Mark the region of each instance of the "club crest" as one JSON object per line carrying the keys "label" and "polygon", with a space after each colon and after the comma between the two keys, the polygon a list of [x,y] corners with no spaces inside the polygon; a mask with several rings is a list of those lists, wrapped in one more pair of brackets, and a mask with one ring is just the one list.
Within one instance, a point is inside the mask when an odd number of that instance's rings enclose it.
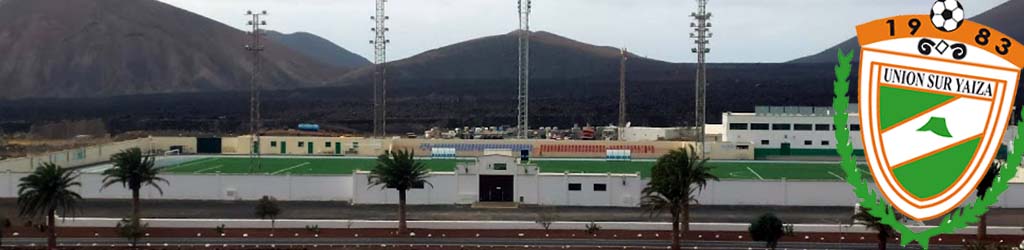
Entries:
{"label": "club crest", "polygon": [[869,173],[881,194],[892,207],[911,219],[921,221],[935,219],[958,207],[971,195],[991,165],[1000,147],[1012,112],[1021,69],[1024,65],[1024,45],[992,28],[963,19],[962,6],[954,0],[936,2],[931,15],[905,15],[876,20],[856,27],[861,47],[857,93],[862,137]]}

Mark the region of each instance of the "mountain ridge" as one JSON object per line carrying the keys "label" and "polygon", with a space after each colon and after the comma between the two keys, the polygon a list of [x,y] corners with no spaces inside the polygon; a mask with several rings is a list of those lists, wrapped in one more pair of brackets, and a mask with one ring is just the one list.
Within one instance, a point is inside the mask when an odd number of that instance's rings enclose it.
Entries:
{"label": "mountain ridge", "polygon": [[[0,6],[0,54],[5,55],[0,61],[0,86],[7,90],[0,94],[0,99],[14,99],[36,97],[57,97],[64,98],[87,97],[245,89],[249,84],[252,56],[242,47],[248,40],[244,32],[200,15],[153,0],[115,0],[93,1],[65,0],[6,0]],[[341,72],[290,50],[275,42],[266,42],[264,71],[261,75],[261,85],[268,89],[280,89],[319,86],[337,77]]]}
{"label": "mountain ridge", "polygon": [[345,48],[315,34],[307,32],[296,32],[286,34],[271,30],[267,32],[267,38],[278,42],[311,58],[328,65],[341,68],[351,69],[366,66],[372,63],[369,60],[350,51]]}
{"label": "mountain ridge", "polygon": [[[992,27],[1016,39],[1024,39],[1024,23],[1019,20],[1014,20],[1014,17],[1024,13],[1024,0],[1010,0],[982,13],[967,19],[975,22]],[[836,54],[838,49],[842,49],[845,52],[861,50],[856,36],[851,38],[818,53],[806,56],[789,61],[788,63],[834,63],[838,60]],[[855,62],[860,57],[855,53]],[[929,21],[923,25],[931,25]]]}
{"label": "mountain ridge", "polygon": [[[429,50],[404,59],[388,62],[389,80],[401,81],[419,79],[507,79],[518,78],[518,35],[520,31],[513,31],[508,33],[477,38]],[[531,50],[530,61],[531,79],[565,79],[617,77],[619,73],[620,50],[614,47],[594,45],[575,40],[545,31],[531,31]],[[663,76],[685,64],[672,63],[641,57],[629,52],[627,73],[659,72]],[[370,82],[373,67],[363,67],[345,75],[341,81],[341,85],[362,84]],[[642,77],[647,74],[638,74]]]}

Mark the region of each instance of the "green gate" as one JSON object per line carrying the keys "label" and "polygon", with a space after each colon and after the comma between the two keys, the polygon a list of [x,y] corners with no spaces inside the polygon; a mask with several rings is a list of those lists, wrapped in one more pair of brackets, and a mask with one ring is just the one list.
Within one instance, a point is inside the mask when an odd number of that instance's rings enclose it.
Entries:
{"label": "green gate", "polygon": [[284,141],[277,143],[281,146],[280,149],[280,154],[287,154],[287,143]]}
{"label": "green gate", "polygon": [[307,153],[309,154],[313,154],[314,150],[314,144],[311,142],[307,142]]}
{"label": "green gate", "polygon": [[341,153],[341,143],[339,142],[335,142],[334,149],[336,155],[340,155]]}
{"label": "green gate", "polygon": [[781,144],[780,153],[782,155],[791,155],[791,144],[789,143],[783,143]]}

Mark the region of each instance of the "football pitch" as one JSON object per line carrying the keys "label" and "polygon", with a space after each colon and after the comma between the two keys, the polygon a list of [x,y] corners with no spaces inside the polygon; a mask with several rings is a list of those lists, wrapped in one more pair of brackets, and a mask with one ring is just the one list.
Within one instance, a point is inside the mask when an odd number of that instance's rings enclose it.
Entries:
{"label": "football pitch", "polygon": [[[368,171],[376,165],[376,158],[337,157],[331,158],[297,157],[270,157],[262,159],[260,167],[250,170],[250,159],[246,157],[204,157],[182,160],[169,164],[161,164],[164,173],[187,174],[247,174],[270,175],[339,175],[350,174],[357,170]],[[784,179],[795,180],[843,180],[845,174],[837,163],[819,162],[739,161],[711,161],[706,163],[713,167],[713,173],[721,179],[774,180]],[[608,161],[601,159],[541,159],[533,159],[532,163],[537,164],[543,173],[639,173],[645,178],[649,177],[654,161],[650,160],[618,161]],[[469,159],[420,159],[433,171],[452,172],[458,162],[474,162]]]}

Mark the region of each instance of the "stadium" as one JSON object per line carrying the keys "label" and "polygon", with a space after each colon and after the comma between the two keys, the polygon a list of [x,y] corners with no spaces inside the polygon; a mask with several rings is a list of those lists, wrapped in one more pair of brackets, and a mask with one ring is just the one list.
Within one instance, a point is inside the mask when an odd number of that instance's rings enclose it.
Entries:
{"label": "stadium", "polygon": [[[396,204],[396,191],[371,187],[367,180],[368,171],[377,165],[377,156],[389,150],[411,150],[431,171],[428,181],[434,185],[413,189],[410,204],[450,205],[455,204],[506,203],[510,206],[527,205],[638,207],[641,189],[649,179],[656,158],[671,150],[696,146],[693,141],[557,140],[533,139],[482,140],[393,138],[385,139],[321,136],[283,136],[263,135],[259,143],[260,158],[253,158],[247,146],[250,136],[226,137],[150,137],[39,155],[0,162],[11,182],[42,161],[80,169],[84,181],[81,189],[88,198],[114,199],[126,197],[127,193],[112,189],[98,191],[102,171],[108,168],[110,155],[131,147],[161,153],[155,164],[172,183],[188,183],[167,188],[162,193],[144,188],[143,197],[150,199],[187,200],[253,200],[266,195],[293,201],[344,201],[353,204]],[[717,140],[705,142],[705,149],[714,173],[722,181],[712,183],[698,196],[701,204],[718,205],[852,206],[857,201],[844,181],[846,175],[838,165],[830,125],[831,115],[823,108],[799,107],[758,107],[755,113],[724,113],[723,124],[708,125],[708,137]],[[998,204],[1005,207],[1024,207],[1024,197],[1015,197],[1012,192]],[[0,196],[15,197],[13,182],[0,188]],[[1010,189],[1023,189],[1023,185],[1015,184]],[[869,176],[863,165],[862,174]]]}
{"label": "stadium", "polygon": [[[0,0],[0,50],[10,54],[0,66],[6,90],[0,92],[0,249],[985,249],[1009,244],[1024,248],[1024,170],[1009,156],[1019,135],[1012,101],[1024,63],[1012,37],[1022,34],[1013,14],[1024,8],[1023,1],[983,3],[965,9],[992,9],[981,14],[967,13],[958,0],[935,0],[928,15],[896,15],[856,26],[857,35],[817,54],[806,51],[835,38],[847,38],[854,18],[834,13],[836,9],[872,14],[882,3],[722,4],[725,40],[710,58],[713,37],[709,1],[252,1],[130,0],[130,1]],[[532,8],[539,7],[541,24],[530,27]],[[750,19],[776,21],[772,25],[750,25]],[[515,8],[518,27],[508,33]],[[757,105],[829,105],[829,106],[757,106]]]}

